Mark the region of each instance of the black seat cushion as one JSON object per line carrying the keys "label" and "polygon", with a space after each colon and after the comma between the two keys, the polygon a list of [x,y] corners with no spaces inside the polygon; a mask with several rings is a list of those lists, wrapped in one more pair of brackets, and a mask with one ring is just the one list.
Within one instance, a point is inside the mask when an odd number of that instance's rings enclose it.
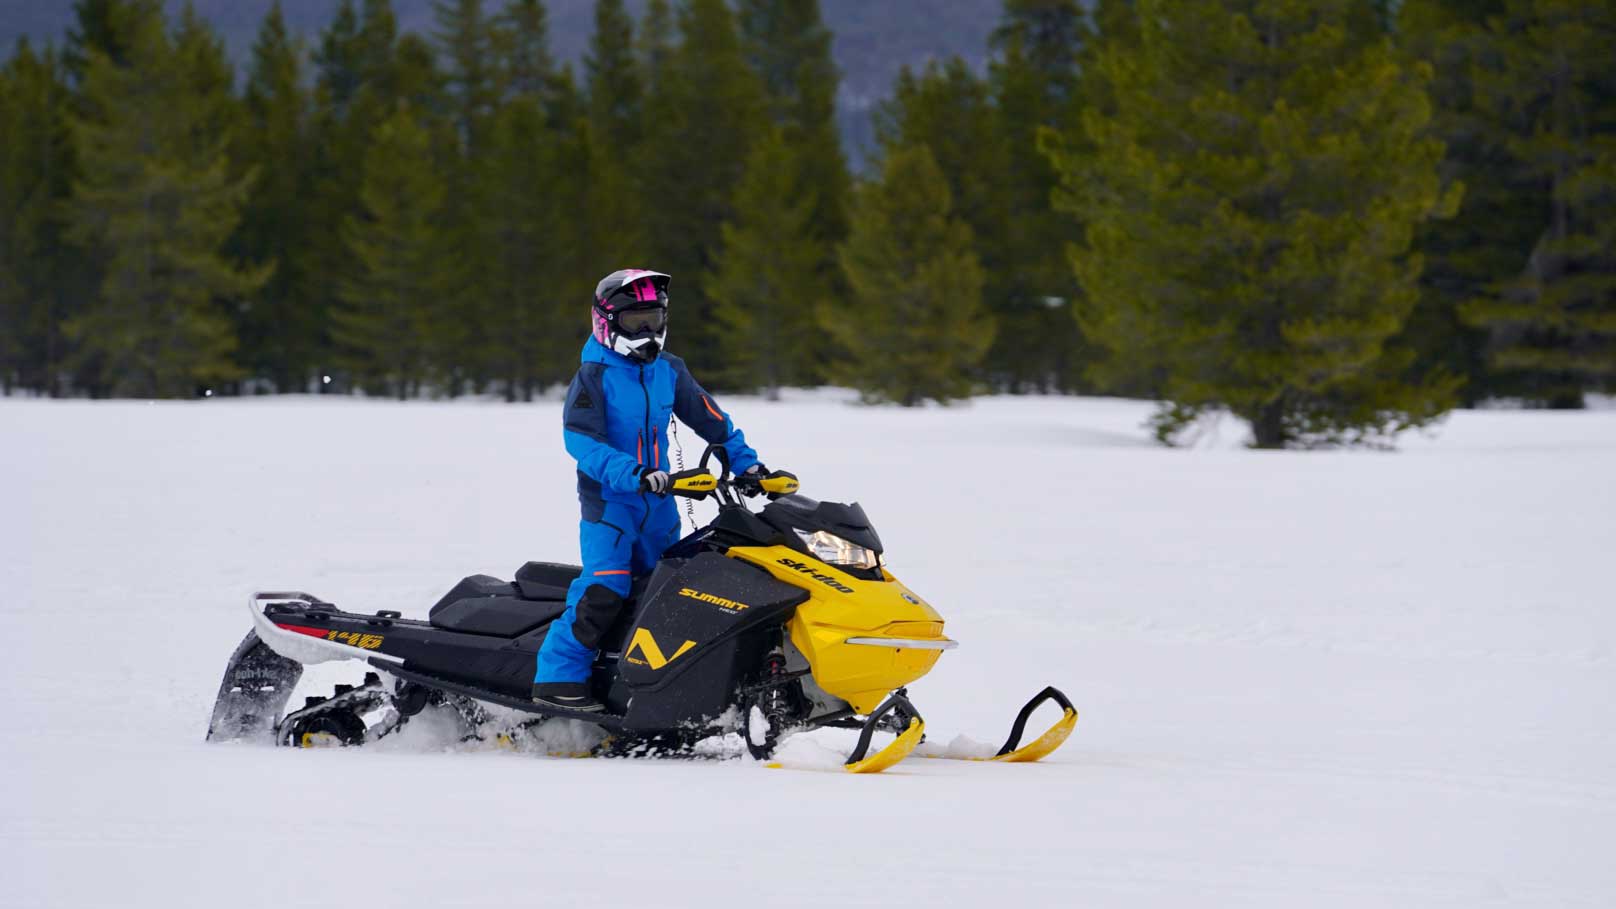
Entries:
{"label": "black seat cushion", "polygon": [[566,609],[563,601],[535,601],[503,596],[469,597],[434,609],[430,616],[431,625],[441,628],[466,633],[513,637],[519,636],[557,618]]}
{"label": "black seat cushion", "polygon": [[565,600],[570,584],[582,573],[581,566],[557,563],[527,562],[516,573],[515,587],[519,596],[532,600]]}
{"label": "black seat cushion", "polygon": [[442,609],[464,599],[479,597],[516,597],[520,595],[514,584],[486,575],[474,575],[465,578],[458,583],[431,608],[428,616],[434,616]]}

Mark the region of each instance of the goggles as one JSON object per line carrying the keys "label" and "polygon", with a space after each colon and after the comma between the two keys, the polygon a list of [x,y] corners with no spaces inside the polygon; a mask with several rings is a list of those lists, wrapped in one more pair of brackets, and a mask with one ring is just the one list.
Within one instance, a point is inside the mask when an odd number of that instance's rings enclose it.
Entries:
{"label": "goggles", "polygon": [[637,334],[642,332],[661,333],[667,322],[667,310],[661,307],[622,310],[614,312],[609,316],[620,331],[630,334]]}

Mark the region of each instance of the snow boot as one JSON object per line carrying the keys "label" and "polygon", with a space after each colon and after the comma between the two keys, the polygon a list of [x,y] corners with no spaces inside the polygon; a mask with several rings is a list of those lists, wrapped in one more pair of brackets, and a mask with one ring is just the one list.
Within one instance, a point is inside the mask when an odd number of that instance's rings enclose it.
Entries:
{"label": "snow boot", "polygon": [[591,695],[587,683],[553,682],[551,683],[535,683],[532,687],[532,701],[538,704],[582,712],[604,712],[605,705]]}

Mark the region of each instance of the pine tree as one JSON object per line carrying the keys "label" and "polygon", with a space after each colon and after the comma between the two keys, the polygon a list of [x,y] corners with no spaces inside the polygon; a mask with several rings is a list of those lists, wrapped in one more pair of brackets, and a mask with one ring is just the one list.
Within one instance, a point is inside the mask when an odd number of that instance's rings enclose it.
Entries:
{"label": "pine tree", "polygon": [[[595,126],[589,117],[576,116],[559,136],[555,172],[561,178],[553,196],[564,226],[556,243],[563,266],[548,279],[560,303],[553,322],[570,347],[582,341],[587,331],[586,310],[599,277],[622,267],[667,268],[653,251],[643,222],[649,209],[666,203],[662,194],[640,182],[640,175],[624,167],[622,141]],[[675,290],[675,330],[681,336],[691,317],[682,291]],[[675,288],[685,284],[675,273]]]}
{"label": "pine tree", "polygon": [[115,392],[146,396],[191,395],[199,384],[233,380],[242,374],[231,358],[237,341],[219,302],[243,299],[265,281],[267,272],[241,269],[219,253],[235,227],[247,182],[231,177],[225,153],[226,136],[208,134],[207,125],[216,101],[201,90],[190,56],[168,40],[160,12],[152,8],[131,20],[125,37],[128,63],[122,66],[98,51],[91,52],[83,89],[85,113],[75,124],[83,173],[73,192],[73,229],[78,239],[95,249],[106,265],[97,303],[65,327],[85,355],[98,358],[101,377]]}
{"label": "pine tree", "polygon": [[548,15],[541,0],[511,0],[494,20],[493,37],[493,52],[497,60],[499,95],[504,98],[527,95],[540,99],[552,108],[556,102],[558,72],[548,45],[549,37]]}
{"label": "pine tree", "polygon": [[[457,377],[462,369],[474,387],[481,388],[494,375],[495,322],[486,316],[489,303],[485,282],[492,252],[481,246],[478,221],[495,200],[478,197],[478,168],[486,166],[490,134],[503,92],[502,53],[506,48],[496,34],[503,31],[485,15],[482,0],[434,0],[433,9],[437,25],[436,42],[445,64],[443,74],[448,122],[452,136],[445,151],[445,202],[440,233],[444,256],[444,297],[436,304],[445,311],[444,325],[455,325],[456,333],[470,343],[443,350],[433,359],[445,359]],[[407,51],[401,40],[397,62],[404,62]],[[427,111],[422,99],[412,102],[416,111]],[[458,390],[457,383],[451,382],[450,394]]]}
{"label": "pine tree", "polygon": [[69,28],[63,58],[75,84],[82,85],[92,54],[99,52],[120,66],[128,63],[128,36],[133,19],[150,14],[154,8],[154,0],[73,0],[74,25]]}
{"label": "pine tree", "polygon": [[436,39],[446,63],[447,92],[453,111],[451,116],[461,146],[467,157],[474,157],[482,150],[483,136],[498,100],[500,75],[494,71],[494,30],[484,13],[482,0],[434,0],[433,11],[437,26]]}
{"label": "pine tree", "polygon": [[236,144],[236,159],[256,174],[232,248],[243,259],[274,266],[274,273],[241,313],[236,326],[242,345],[240,361],[252,376],[269,379],[278,391],[302,391],[307,387],[324,354],[324,313],[319,296],[309,292],[320,279],[310,271],[310,199],[316,184],[313,171],[311,105],[304,83],[302,42],[290,33],[277,0],[261,24],[251,55],[244,94],[245,119]]}
{"label": "pine tree", "polygon": [[[362,82],[370,84],[379,96],[397,98],[401,93],[394,79],[395,67],[394,63],[400,38],[392,0],[362,0],[358,29],[352,41],[356,67]],[[390,111],[393,107],[386,103],[386,108]]]}
{"label": "pine tree", "polygon": [[[557,318],[559,305],[558,277],[573,264],[562,260],[561,215],[556,202],[562,181],[572,178],[557,167],[556,139],[537,96],[523,95],[507,103],[494,118],[487,155],[478,168],[477,198],[487,200],[474,224],[481,269],[477,279],[480,345],[487,356],[489,376],[501,382],[507,400],[528,400],[548,382],[557,379],[558,364],[572,364],[577,332],[562,331],[568,323]],[[572,328],[582,323],[581,317],[572,322]]]}
{"label": "pine tree", "polygon": [[892,98],[877,112],[877,135],[883,150],[908,149],[921,144],[928,147],[949,184],[956,214],[970,224],[980,244],[983,264],[991,275],[1005,257],[999,246],[1008,233],[1009,214],[1003,192],[1004,177],[1008,170],[1008,144],[1002,133],[987,84],[960,57],[929,65],[918,75],[907,69],[900,72]]}
{"label": "pine tree", "polygon": [[892,98],[877,111],[876,130],[883,155],[919,146],[928,148],[949,185],[953,213],[970,227],[984,279],[983,301],[995,318],[1011,306],[1011,272],[1017,256],[1012,244],[1012,198],[1009,190],[1010,146],[986,81],[973,72],[965,61],[955,57],[943,63],[932,63],[919,76],[906,68],[899,73]]}
{"label": "pine tree", "polygon": [[831,53],[831,33],[822,21],[818,0],[740,0],[737,11],[738,25],[748,61],[760,76],[769,104],[770,118],[776,123],[806,128],[833,118],[834,97],[839,76]]}
{"label": "pine tree", "polygon": [[50,50],[36,55],[26,39],[21,39],[11,59],[0,67],[0,135],[9,139],[0,143],[0,391],[8,392],[15,385],[55,394],[60,392],[65,346],[59,328],[78,298],[78,279],[84,269],[64,238],[61,207],[70,190],[74,160],[68,128],[69,99],[66,70],[59,56]]}
{"label": "pine tree", "polygon": [[641,63],[646,85],[652,87],[657,85],[672,56],[676,43],[674,39],[677,26],[669,0],[647,0],[645,12],[642,19],[638,45]]}
{"label": "pine tree", "polygon": [[[19,202],[34,192],[35,179],[19,162],[14,146],[20,144],[14,140],[0,145],[0,395],[9,395],[24,371],[24,325],[29,321],[24,308],[32,309],[29,292],[23,285],[17,266],[31,255],[36,243],[30,217],[18,217]],[[25,36],[19,40],[15,55],[6,68],[0,68],[0,135],[11,137],[20,135],[22,104],[13,95],[11,67],[20,59],[27,68],[38,65]]]}
{"label": "pine tree", "polygon": [[1539,228],[1547,219],[1547,199],[1515,167],[1505,146],[1507,137],[1479,127],[1472,76],[1491,54],[1482,38],[1484,22],[1500,10],[1505,0],[1409,0],[1400,6],[1397,28],[1400,46],[1413,57],[1430,62],[1435,73],[1429,90],[1435,107],[1429,131],[1447,147],[1441,172],[1446,180],[1462,183],[1464,191],[1460,209],[1454,218],[1425,222],[1418,231],[1415,244],[1426,263],[1421,276],[1422,294],[1400,340],[1417,351],[1417,366],[1445,371],[1466,379],[1460,394],[1470,404],[1491,396],[1526,394],[1529,390],[1518,379],[1493,372],[1486,362],[1487,331],[1465,324],[1459,317],[1460,306],[1522,271]]}
{"label": "pine tree", "polygon": [[[314,186],[307,208],[306,292],[312,308],[326,315],[326,346],[336,361],[334,310],[341,305],[338,280],[359,267],[345,238],[346,221],[362,208],[359,193],[365,179],[365,167],[376,128],[396,107],[399,97],[397,71],[399,66],[395,23],[390,4],[382,0],[364,0],[363,13],[356,10],[354,0],[340,0],[330,24],[322,35],[315,55],[316,73],[311,135]],[[341,372],[334,386],[320,385],[321,391],[342,389]],[[334,362],[321,370],[337,372]]]}
{"label": "pine tree", "polygon": [[625,10],[623,0],[596,0],[593,35],[584,59],[584,69],[588,87],[590,118],[607,135],[626,140],[640,132],[636,128],[642,114],[644,84],[639,60],[635,57],[633,22]]}
{"label": "pine tree", "polygon": [[338,119],[346,115],[348,106],[358,92],[364,77],[361,71],[357,45],[358,19],[352,0],[340,0],[332,19],[323,35],[314,59],[318,68],[317,86],[324,103]]}
{"label": "pine tree", "polygon": [[[811,236],[828,249],[845,237],[851,181],[837,128],[835,102],[840,77],[832,56],[831,33],[822,21],[818,0],[743,0],[738,11],[743,44],[751,65],[761,78],[772,122],[781,127],[792,156],[791,166],[797,173],[796,193],[812,196]],[[834,255],[827,252],[825,271],[834,271]]]}
{"label": "pine tree", "polygon": [[203,137],[232,135],[240,129],[242,114],[241,103],[235,95],[235,69],[228,56],[223,42],[197,12],[191,0],[187,0],[181,7],[179,26],[174,37],[175,50],[199,109],[196,129]]}
{"label": "pine tree", "polygon": [[1116,102],[1113,112],[1089,111],[1084,123],[1097,152],[1089,162],[1059,161],[1066,205],[1087,223],[1085,242],[1071,256],[1085,295],[1078,309],[1085,332],[1109,351],[1099,377],[1156,371],[1169,404],[1157,416],[1158,435],[1168,440],[1200,413],[1222,407],[1251,422],[1257,447],[1373,440],[1438,417],[1448,405],[1454,382],[1415,383],[1407,377],[1410,356],[1389,346],[1418,298],[1419,259],[1408,254],[1414,228],[1426,218],[1452,212],[1458,193],[1444,192],[1437,172],[1442,144],[1427,137],[1429,69],[1403,62],[1385,42],[1351,39],[1352,0],[1251,2],[1245,0],[1140,0],[1141,46],[1102,50],[1099,65]]}
{"label": "pine tree", "polygon": [[[847,212],[852,184],[837,125],[835,105],[839,76],[831,51],[831,34],[821,19],[819,0],[743,0],[737,10],[744,50],[765,91],[770,119],[780,131],[785,154],[773,165],[785,170],[775,181],[777,189],[791,199],[790,206],[806,205],[806,219],[795,219],[788,234],[782,224],[774,242],[795,246],[789,256],[817,263],[802,293],[812,295],[844,292],[835,247],[847,237]],[[783,379],[789,383],[811,383],[818,379],[812,364],[825,360],[825,339],[819,333],[803,332],[796,342],[802,357],[765,382],[772,389]],[[725,360],[748,356],[739,337],[721,336]]]}
{"label": "pine tree", "polygon": [[867,401],[891,400],[907,406],[929,399],[945,401],[970,395],[973,384],[969,376],[993,341],[994,323],[982,306],[983,271],[976,255],[969,225],[953,214],[949,184],[927,148],[920,146],[890,150],[884,160],[881,182],[863,187],[856,197],[849,238],[839,251],[852,297],[827,302],[818,309],[821,323],[843,346],[848,358],[836,364],[832,378],[858,388]]}
{"label": "pine tree", "polygon": [[812,240],[815,195],[797,192],[796,160],[781,127],[775,127],[758,139],[750,155],[747,171],[735,197],[735,218],[722,226],[723,249],[718,270],[708,283],[714,302],[714,315],[722,330],[723,368],[714,377],[736,388],[764,387],[770,399],[777,399],[780,386],[808,384],[817,376],[820,345],[811,342],[818,333],[813,312],[832,295],[822,269],[820,250]]}
{"label": "pine tree", "polygon": [[1080,62],[1094,39],[1088,17],[1078,0],[1006,0],[1001,21],[991,39],[997,54],[990,66],[989,84],[999,122],[998,131],[1006,140],[1004,191],[1012,217],[1005,223],[1004,268],[998,277],[999,292],[990,295],[1001,330],[984,363],[993,384],[1015,391],[1080,388],[1080,362],[1092,354],[1085,350],[1070,308],[1076,291],[1063,246],[1071,232],[1068,218],[1054,210],[1050,199],[1059,180],[1050,161],[1039,149],[1039,136],[1045,132],[1070,132],[1081,110],[1078,88]]}
{"label": "pine tree", "polygon": [[476,329],[474,344],[488,377],[496,381],[509,400],[529,399],[575,359],[575,334],[555,331],[555,312],[562,294],[562,273],[578,266],[564,259],[567,182],[578,178],[559,164],[564,132],[579,115],[580,102],[568,74],[555,72],[547,43],[547,22],[542,4],[523,1],[509,5],[496,23],[495,66],[503,75],[502,105],[495,115],[487,154],[470,163],[474,175],[472,233],[474,248],[465,261],[476,263],[476,272],[466,284],[473,291],[469,309]]}
{"label": "pine tree", "polygon": [[[445,140],[453,139],[453,124],[448,114],[450,106],[445,94],[446,82],[445,74],[438,67],[436,54],[428,41],[417,33],[406,33],[398,40],[385,77],[378,85],[377,99],[390,100],[393,107],[399,101],[407,102],[431,118],[434,135]],[[446,141],[438,146],[441,152],[449,151],[454,143]]]}
{"label": "pine tree", "polygon": [[[658,198],[658,188],[642,184],[646,156],[656,154],[662,143],[659,132],[646,128],[645,65],[636,52],[634,28],[621,0],[598,0],[595,8],[594,31],[584,59],[584,71],[587,81],[587,124],[565,123],[571,155],[581,155],[578,166],[586,167],[596,181],[612,189],[607,193],[591,193],[593,203],[571,215],[584,237],[577,245],[583,262],[589,262],[590,288],[597,278],[628,263],[644,263],[645,227],[640,217],[647,200]],[[605,260],[607,237],[623,258]]]}
{"label": "pine tree", "polygon": [[1501,14],[1490,19],[1481,38],[1490,54],[1475,71],[1476,116],[1485,135],[1505,150],[1514,173],[1534,184],[1545,215],[1521,269],[1461,306],[1462,318],[1491,332],[1490,362],[1498,370],[1526,375],[1530,396],[1555,407],[1580,407],[1585,388],[1616,388],[1616,58],[1611,42],[1616,33],[1616,7],[1554,0],[1509,0]]}
{"label": "pine tree", "polygon": [[333,336],[343,352],[343,360],[362,386],[385,391],[401,399],[420,392],[424,381],[432,377],[433,340],[438,328],[438,308],[445,286],[439,224],[446,194],[429,130],[421,124],[407,102],[400,102],[392,115],[377,128],[365,162],[360,214],[347,218],[343,235],[356,266],[338,279],[340,303],[332,310]]}
{"label": "pine tree", "polygon": [[751,139],[763,117],[764,97],[758,77],[744,61],[733,15],[723,0],[691,0],[679,10],[680,42],[655,79],[650,99],[660,138],[642,157],[640,176],[645,193],[642,218],[653,259],[647,266],[673,275],[677,334],[672,337],[675,348],[700,372],[718,366],[717,333],[711,319],[711,299],[703,283],[715,266],[722,224],[733,216],[732,195],[744,172]]}

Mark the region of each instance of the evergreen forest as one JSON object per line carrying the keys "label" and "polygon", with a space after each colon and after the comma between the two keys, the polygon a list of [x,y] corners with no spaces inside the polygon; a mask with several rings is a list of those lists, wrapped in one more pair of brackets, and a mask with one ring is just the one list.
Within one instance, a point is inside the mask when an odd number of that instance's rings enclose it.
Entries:
{"label": "evergreen forest", "polygon": [[710,388],[776,395],[782,387],[850,386],[869,401],[911,405],[988,393],[1126,395],[1160,401],[1153,428],[1164,443],[1186,438],[1204,414],[1229,413],[1247,422],[1257,448],[1382,444],[1457,407],[1495,401],[1570,409],[1616,387],[1616,3],[1589,0],[1005,0],[981,67],[956,56],[900,71],[875,116],[875,152],[855,170],[838,129],[838,69],[818,0],[593,0],[594,32],[582,54],[556,52],[543,0],[434,0],[431,28],[402,31],[391,0],[337,0],[319,32],[300,34],[274,4],[240,67],[196,9],[155,0],[76,0],[70,29],[51,42],[21,38],[0,64],[0,393],[48,396],[168,398],[281,393],[532,399],[572,377],[596,280],[619,267],[644,267],[672,274],[670,346]]}

